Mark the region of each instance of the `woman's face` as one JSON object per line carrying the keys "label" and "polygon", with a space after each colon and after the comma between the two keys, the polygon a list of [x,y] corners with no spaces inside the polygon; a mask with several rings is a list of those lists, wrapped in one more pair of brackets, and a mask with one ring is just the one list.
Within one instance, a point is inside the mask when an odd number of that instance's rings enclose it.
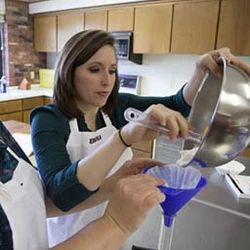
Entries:
{"label": "woman's face", "polygon": [[80,66],[76,68],[74,76],[74,82],[75,88],[80,98],[76,101],[78,101],[79,108],[83,109],[86,111],[91,108],[103,107],[106,103],[108,98],[111,93],[115,83],[116,77],[115,73],[117,69],[116,58],[115,51],[113,47],[109,45],[105,45],[105,46],[98,50],[87,62]]}

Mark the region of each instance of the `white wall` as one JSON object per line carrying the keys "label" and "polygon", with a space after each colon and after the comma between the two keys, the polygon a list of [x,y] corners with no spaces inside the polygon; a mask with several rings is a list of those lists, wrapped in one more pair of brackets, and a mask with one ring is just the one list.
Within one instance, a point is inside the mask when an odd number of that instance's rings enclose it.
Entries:
{"label": "white wall", "polygon": [[195,63],[198,57],[197,55],[143,55],[143,65],[137,65],[130,62],[126,62],[122,61],[118,63],[118,69],[119,73],[128,74],[133,74],[141,76],[140,83],[141,95],[154,95],[161,96],[170,95],[176,93],[181,86],[188,80],[194,69]]}
{"label": "white wall", "polygon": [[[154,95],[161,96],[170,95],[176,93],[183,84],[188,81],[194,70],[196,61],[199,57],[199,55],[143,55],[143,65],[137,65],[130,62],[120,62],[118,66],[119,73],[132,74],[141,75],[141,95]],[[243,61],[250,65],[250,57],[238,57]]]}
{"label": "white wall", "polygon": [[[199,58],[199,55],[143,55],[143,65],[138,65],[128,61],[118,61],[118,73],[123,74],[127,74],[138,75],[141,77],[140,82],[140,94],[145,95],[164,96],[171,95],[177,92],[182,85],[189,79],[192,74],[194,70],[196,60]],[[53,68],[58,54],[48,53],[47,59],[48,63],[48,68]],[[250,57],[238,57],[243,61],[250,65]]]}
{"label": "white wall", "polygon": [[[140,95],[152,95],[161,96],[174,94],[189,78],[193,71],[195,63],[198,57],[197,55],[143,55],[143,65],[138,65],[133,63],[129,61],[118,61],[118,74],[125,74],[140,75]],[[56,53],[47,53],[47,67],[53,69],[55,65],[58,54]]]}
{"label": "white wall", "polygon": [[145,0],[80,0],[51,0],[50,1],[46,1],[34,3],[29,4],[29,13],[32,14],[42,13],[54,11],[65,10],[81,8],[86,8],[96,6],[101,6],[108,5],[126,3],[147,1]]}

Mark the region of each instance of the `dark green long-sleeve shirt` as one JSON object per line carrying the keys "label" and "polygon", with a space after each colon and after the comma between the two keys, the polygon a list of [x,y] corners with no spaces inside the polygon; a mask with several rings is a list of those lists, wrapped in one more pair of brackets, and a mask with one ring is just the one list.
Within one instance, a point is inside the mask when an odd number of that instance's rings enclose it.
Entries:
{"label": "dark green long-sleeve shirt", "polygon": [[[32,111],[30,119],[31,124],[32,142],[37,163],[40,174],[45,184],[47,194],[51,197],[53,201],[61,210],[66,211],[77,205],[96,192],[87,190],[78,180],[76,176],[76,170],[78,162],[79,161],[71,163],[66,147],[67,142],[70,133],[69,120],[63,113],[62,114],[54,104],[49,105],[36,108]],[[185,102],[181,89],[177,94],[169,97],[145,97],[122,93],[119,94],[118,101],[114,110],[110,117],[112,124],[119,129],[127,123],[123,115],[126,108],[132,107],[143,111],[149,107],[150,105],[160,103],[172,109],[180,112],[183,116],[187,117],[191,107]],[[77,119],[80,132],[81,131],[89,131],[84,120],[84,117]],[[97,129],[104,127],[105,123],[100,112],[98,112],[96,122]]]}

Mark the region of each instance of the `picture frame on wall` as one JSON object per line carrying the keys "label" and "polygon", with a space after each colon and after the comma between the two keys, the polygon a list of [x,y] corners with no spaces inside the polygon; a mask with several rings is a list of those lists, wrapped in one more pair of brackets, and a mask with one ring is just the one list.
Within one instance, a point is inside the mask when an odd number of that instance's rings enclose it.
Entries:
{"label": "picture frame on wall", "polygon": [[136,95],[140,94],[140,85],[139,87],[140,76],[136,75],[131,75],[119,74],[119,79],[120,87],[119,92],[122,92],[136,94]]}

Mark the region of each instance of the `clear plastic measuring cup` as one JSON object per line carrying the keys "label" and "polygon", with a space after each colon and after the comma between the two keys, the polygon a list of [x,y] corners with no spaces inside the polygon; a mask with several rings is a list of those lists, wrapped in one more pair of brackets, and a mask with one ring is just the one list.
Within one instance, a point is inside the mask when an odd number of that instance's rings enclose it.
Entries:
{"label": "clear plastic measuring cup", "polygon": [[[180,158],[176,163],[180,166],[184,167],[188,166],[191,162],[196,165],[203,167],[201,161],[197,159],[195,159],[195,156],[199,149],[201,145],[203,140],[207,133],[208,128],[205,128],[203,133],[200,134],[190,130],[188,132],[188,137],[187,135],[186,141],[188,141],[192,142],[193,147],[191,149],[185,150],[180,151],[181,156]],[[124,115],[125,119],[129,122],[133,122],[142,126],[161,132],[168,134],[170,131],[169,129],[165,127],[160,125],[144,112],[141,111],[134,108],[127,108],[124,113]]]}
{"label": "clear plastic measuring cup", "polygon": [[[133,122],[145,127],[161,132],[166,133],[170,132],[171,131],[167,128],[158,124],[147,115],[146,113],[136,109],[132,108],[127,108],[124,113],[124,115],[125,119],[129,122]],[[196,141],[198,145],[202,140],[203,136],[204,135],[189,130],[187,139],[189,140]]]}

